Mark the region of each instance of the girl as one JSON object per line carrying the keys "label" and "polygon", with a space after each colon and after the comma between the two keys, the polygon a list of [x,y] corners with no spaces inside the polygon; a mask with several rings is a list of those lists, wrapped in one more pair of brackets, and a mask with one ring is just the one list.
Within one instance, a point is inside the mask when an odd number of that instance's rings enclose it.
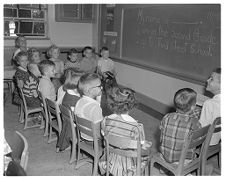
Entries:
{"label": "girl", "polygon": [[[104,137],[104,131],[111,131],[119,133],[119,132],[123,132],[123,133],[127,132],[127,130],[121,131],[121,123],[116,123],[115,120],[130,123],[136,125],[140,130],[142,149],[147,150],[151,145],[152,144],[146,141],[145,142],[145,137],[144,132],[143,125],[138,123],[138,122],[129,115],[129,112],[136,106],[137,102],[135,96],[135,92],[132,90],[127,88],[121,89],[120,90],[118,87],[114,87],[111,94],[107,99],[108,105],[111,110],[114,114],[112,114],[104,119],[102,123],[102,132]],[[134,160],[131,158],[126,157],[117,155],[112,153],[111,152],[109,157],[110,169],[110,173],[113,175],[134,175],[136,172],[134,165],[135,165]],[[99,163],[99,167],[102,174],[106,173],[106,158],[105,154],[104,154]],[[110,126],[105,127],[105,123],[107,119],[107,122],[109,119]],[[123,124],[126,126],[123,126],[125,129],[127,124]]]}
{"label": "girl", "polygon": [[65,69],[67,69],[71,68],[75,70],[78,70],[80,67],[80,63],[78,59],[78,51],[74,48],[72,48],[68,53],[68,59],[65,63]]}
{"label": "girl", "polygon": [[[73,111],[76,104],[76,103],[80,97],[80,95],[77,90],[77,87],[78,81],[81,75],[81,73],[76,73],[72,70],[69,70],[68,68],[67,77],[63,86],[63,90],[65,91],[65,94],[62,101],[62,104]],[[70,147],[70,141],[72,138],[71,128],[70,124],[66,121],[63,121],[62,129],[56,148],[57,146],[57,152],[66,150],[67,149]]]}
{"label": "girl", "polygon": [[24,52],[22,51],[18,53],[15,59],[19,66],[18,67],[16,72],[15,73],[14,78],[16,83],[16,87],[13,94],[13,102],[19,105],[20,105],[22,101],[19,95],[19,88],[22,88],[25,98],[26,102],[28,107],[36,108],[41,106],[41,103],[38,97],[38,92],[37,94],[38,86],[38,79],[31,73],[27,70],[28,61],[28,57],[27,52]]}
{"label": "girl", "polygon": [[64,72],[64,63],[60,58],[59,60],[60,49],[55,45],[51,45],[47,51],[47,55],[50,61],[53,61],[55,64],[55,78],[52,79],[52,83],[54,84],[56,92],[58,89],[61,85],[60,79]]}
{"label": "girl", "polygon": [[28,60],[29,58],[28,70],[32,73],[37,77],[41,77],[41,74],[39,70],[38,65],[41,61],[41,52],[36,48],[30,48],[28,51]]}

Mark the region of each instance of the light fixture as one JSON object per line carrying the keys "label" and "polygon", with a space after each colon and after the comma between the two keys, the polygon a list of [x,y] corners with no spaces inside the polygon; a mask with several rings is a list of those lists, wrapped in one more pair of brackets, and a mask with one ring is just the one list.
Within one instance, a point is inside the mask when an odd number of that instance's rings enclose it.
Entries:
{"label": "light fixture", "polygon": [[14,32],[16,28],[15,22],[13,20],[9,22],[9,26],[10,36],[17,36]]}

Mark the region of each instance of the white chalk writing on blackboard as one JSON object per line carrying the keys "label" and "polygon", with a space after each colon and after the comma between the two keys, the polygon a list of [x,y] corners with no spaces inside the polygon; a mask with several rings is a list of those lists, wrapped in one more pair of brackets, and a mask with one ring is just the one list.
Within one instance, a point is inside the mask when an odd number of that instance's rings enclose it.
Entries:
{"label": "white chalk writing on blackboard", "polygon": [[[211,31],[207,34],[203,34],[201,31],[201,26],[203,23],[202,21],[192,22],[187,22],[171,21],[168,19],[161,19],[160,17],[145,15],[142,8],[139,8],[137,15],[137,23],[138,25],[136,35],[136,43],[139,47],[143,48],[147,48],[151,47],[154,48],[158,48],[169,51],[176,51],[177,53],[197,55],[204,56],[213,56],[213,50],[216,44],[216,38]],[[185,30],[177,28],[180,25],[185,25]]]}

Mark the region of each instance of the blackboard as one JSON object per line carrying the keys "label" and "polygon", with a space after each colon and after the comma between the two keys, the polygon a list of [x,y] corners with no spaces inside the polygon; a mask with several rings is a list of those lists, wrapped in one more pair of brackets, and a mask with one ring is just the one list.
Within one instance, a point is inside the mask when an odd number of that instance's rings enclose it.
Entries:
{"label": "blackboard", "polygon": [[171,74],[175,76],[201,83],[201,82],[205,81],[213,69],[220,66],[221,53],[220,36],[221,25],[220,18],[221,10],[219,4],[176,4],[169,4],[167,5],[156,5],[136,7],[122,8],[121,14],[122,24],[120,55],[121,61],[124,60],[140,66],[146,67]]}

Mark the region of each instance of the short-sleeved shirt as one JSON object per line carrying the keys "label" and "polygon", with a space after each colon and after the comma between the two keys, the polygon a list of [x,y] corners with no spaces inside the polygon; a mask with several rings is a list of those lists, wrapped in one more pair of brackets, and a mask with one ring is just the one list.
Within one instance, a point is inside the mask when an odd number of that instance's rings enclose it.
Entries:
{"label": "short-sleeved shirt", "polygon": [[[80,116],[78,117],[84,118],[95,123],[97,123],[103,120],[102,110],[100,106],[100,103],[93,99],[87,96],[82,96],[77,102],[75,108],[75,115]],[[90,137],[83,134],[82,137],[88,140],[94,140],[90,138]]]}
{"label": "short-sleeved shirt", "polygon": [[[221,95],[219,94],[217,95],[216,95],[211,99],[206,100],[203,105],[201,115],[199,121],[201,123],[202,127],[209,125],[207,124],[212,124],[214,120],[218,117],[221,117],[220,104],[221,99]],[[217,132],[219,133],[213,133],[212,138],[210,142],[210,145],[214,145],[218,144],[218,143],[221,138],[221,132]]]}
{"label": "short-sleeved shirt", "polygon": [[108,58],[109,59],[100,58],[98,61],[98,69],[103,73],[108,71],[113,72],[114,70],[114,64],[112,60]]}
{"label": "short-sleeved shirt", "polygon": [[[179,161],[183,145],[185,141],[185,138],[191,130],[192,131],[199,129],[201,127],[199,122],[197,118],[192,117],[189,115],[176,112],[172,113],[170,113],[164,116],[160,124],[161,135],[160,138],[160,150],[164,158],[167,162],[171,163]],[[194,149],[189,149],[186,159],[193,159],[194,155]]]}
{"label": "short-sleeved shirt", "polygon": [[45,77],[47,76],[42,76],[42,78],[40,80],[38,88],[39,91],[42,92],[42,93],[44,97],[49,99],[53,101],[57,100],[56,99],[56,95],[55,88],[53,84],[50,79],[51,78]]}

